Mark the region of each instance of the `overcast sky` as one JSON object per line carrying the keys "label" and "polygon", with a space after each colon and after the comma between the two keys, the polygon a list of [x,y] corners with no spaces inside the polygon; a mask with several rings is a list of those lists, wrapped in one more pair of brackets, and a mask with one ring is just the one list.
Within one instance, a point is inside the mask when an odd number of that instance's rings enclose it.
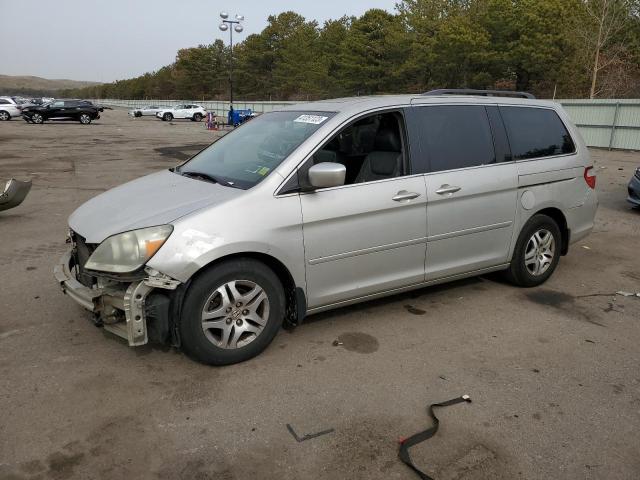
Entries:
{"label": "overcast sky", "polygon": [[344,15],[359,15],[370,8],[384,8],[392,13],[396,0],[235,0],[226,2],[218,0],[0,0],[0,14],[2,19],[0,31],[0,74],[17,75],[33,75],[48,78],[63,78],[104,82],[133,77],[173,62],[177,51],[182,48],[211,43],[216,38],[229,39],[218,28],[220,11],[225,10],[232,14],[243,14],[245,31],[233,38],[244,39],[247,34],[260,32],[266,25],[268,15],[292,10],[319,22]]}

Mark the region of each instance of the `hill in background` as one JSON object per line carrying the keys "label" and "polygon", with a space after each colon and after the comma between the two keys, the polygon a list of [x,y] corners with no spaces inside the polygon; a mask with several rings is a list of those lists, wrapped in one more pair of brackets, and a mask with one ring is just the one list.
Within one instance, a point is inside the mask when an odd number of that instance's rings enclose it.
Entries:
{"label": "hill in background", "polygon": [[33,76],[18,76],[0,75],[0,95],[14,95],[37,96],[56,96],[56,93],[62,90],[82,88],[94,86],[100,84],[98,82],[82,81],[78,81],[66,79],[49,79]]}

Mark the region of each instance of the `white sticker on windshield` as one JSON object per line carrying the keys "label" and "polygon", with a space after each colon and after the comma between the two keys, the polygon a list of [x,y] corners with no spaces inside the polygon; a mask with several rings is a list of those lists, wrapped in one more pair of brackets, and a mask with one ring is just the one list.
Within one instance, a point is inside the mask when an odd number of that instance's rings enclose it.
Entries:
{"label": "white sticker on windshield", "polygon": [[312,115],[304,114],[306,115],[301,115],[293,121],[296,122],[303,123],[316,124],[316,125],[320,124],[325,121],[328,117],[316,115]]}

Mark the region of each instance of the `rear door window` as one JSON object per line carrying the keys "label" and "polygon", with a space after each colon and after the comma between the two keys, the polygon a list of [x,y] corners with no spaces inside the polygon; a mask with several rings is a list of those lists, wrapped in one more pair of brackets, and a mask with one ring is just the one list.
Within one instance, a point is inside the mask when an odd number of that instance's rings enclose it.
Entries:
{"label": "rear door window", "polygon": [[501,106],[500,111],[506,128],[513,157],[516,160],[530,159],[556,155],[569,154],[575,152],[575,145],[565,126],[554,110],[545,108],[505,106]]}
{"label": "rear door window", "polygon": [[496,159],[492,134],[485,107],[481,105],[448,105],[444,106],[432,106],[416,107],[416,114],[413,118],[417,121],[417,133],[420,137],[422,154],[428,156],[429,171],[434,172],[464,168],[494,163]]}

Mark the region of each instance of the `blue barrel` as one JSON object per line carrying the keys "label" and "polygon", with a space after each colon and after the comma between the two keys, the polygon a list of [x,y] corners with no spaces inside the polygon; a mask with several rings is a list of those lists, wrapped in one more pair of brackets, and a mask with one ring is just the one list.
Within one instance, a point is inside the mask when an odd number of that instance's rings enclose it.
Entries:
{"label": "blue barrel", "polygon": [[251,118],[252,113],[252,109],[240,109],[236,110],[231,108],[228,113],[228,124],[230,125],[237,126],[241,124],[248,119]]}

